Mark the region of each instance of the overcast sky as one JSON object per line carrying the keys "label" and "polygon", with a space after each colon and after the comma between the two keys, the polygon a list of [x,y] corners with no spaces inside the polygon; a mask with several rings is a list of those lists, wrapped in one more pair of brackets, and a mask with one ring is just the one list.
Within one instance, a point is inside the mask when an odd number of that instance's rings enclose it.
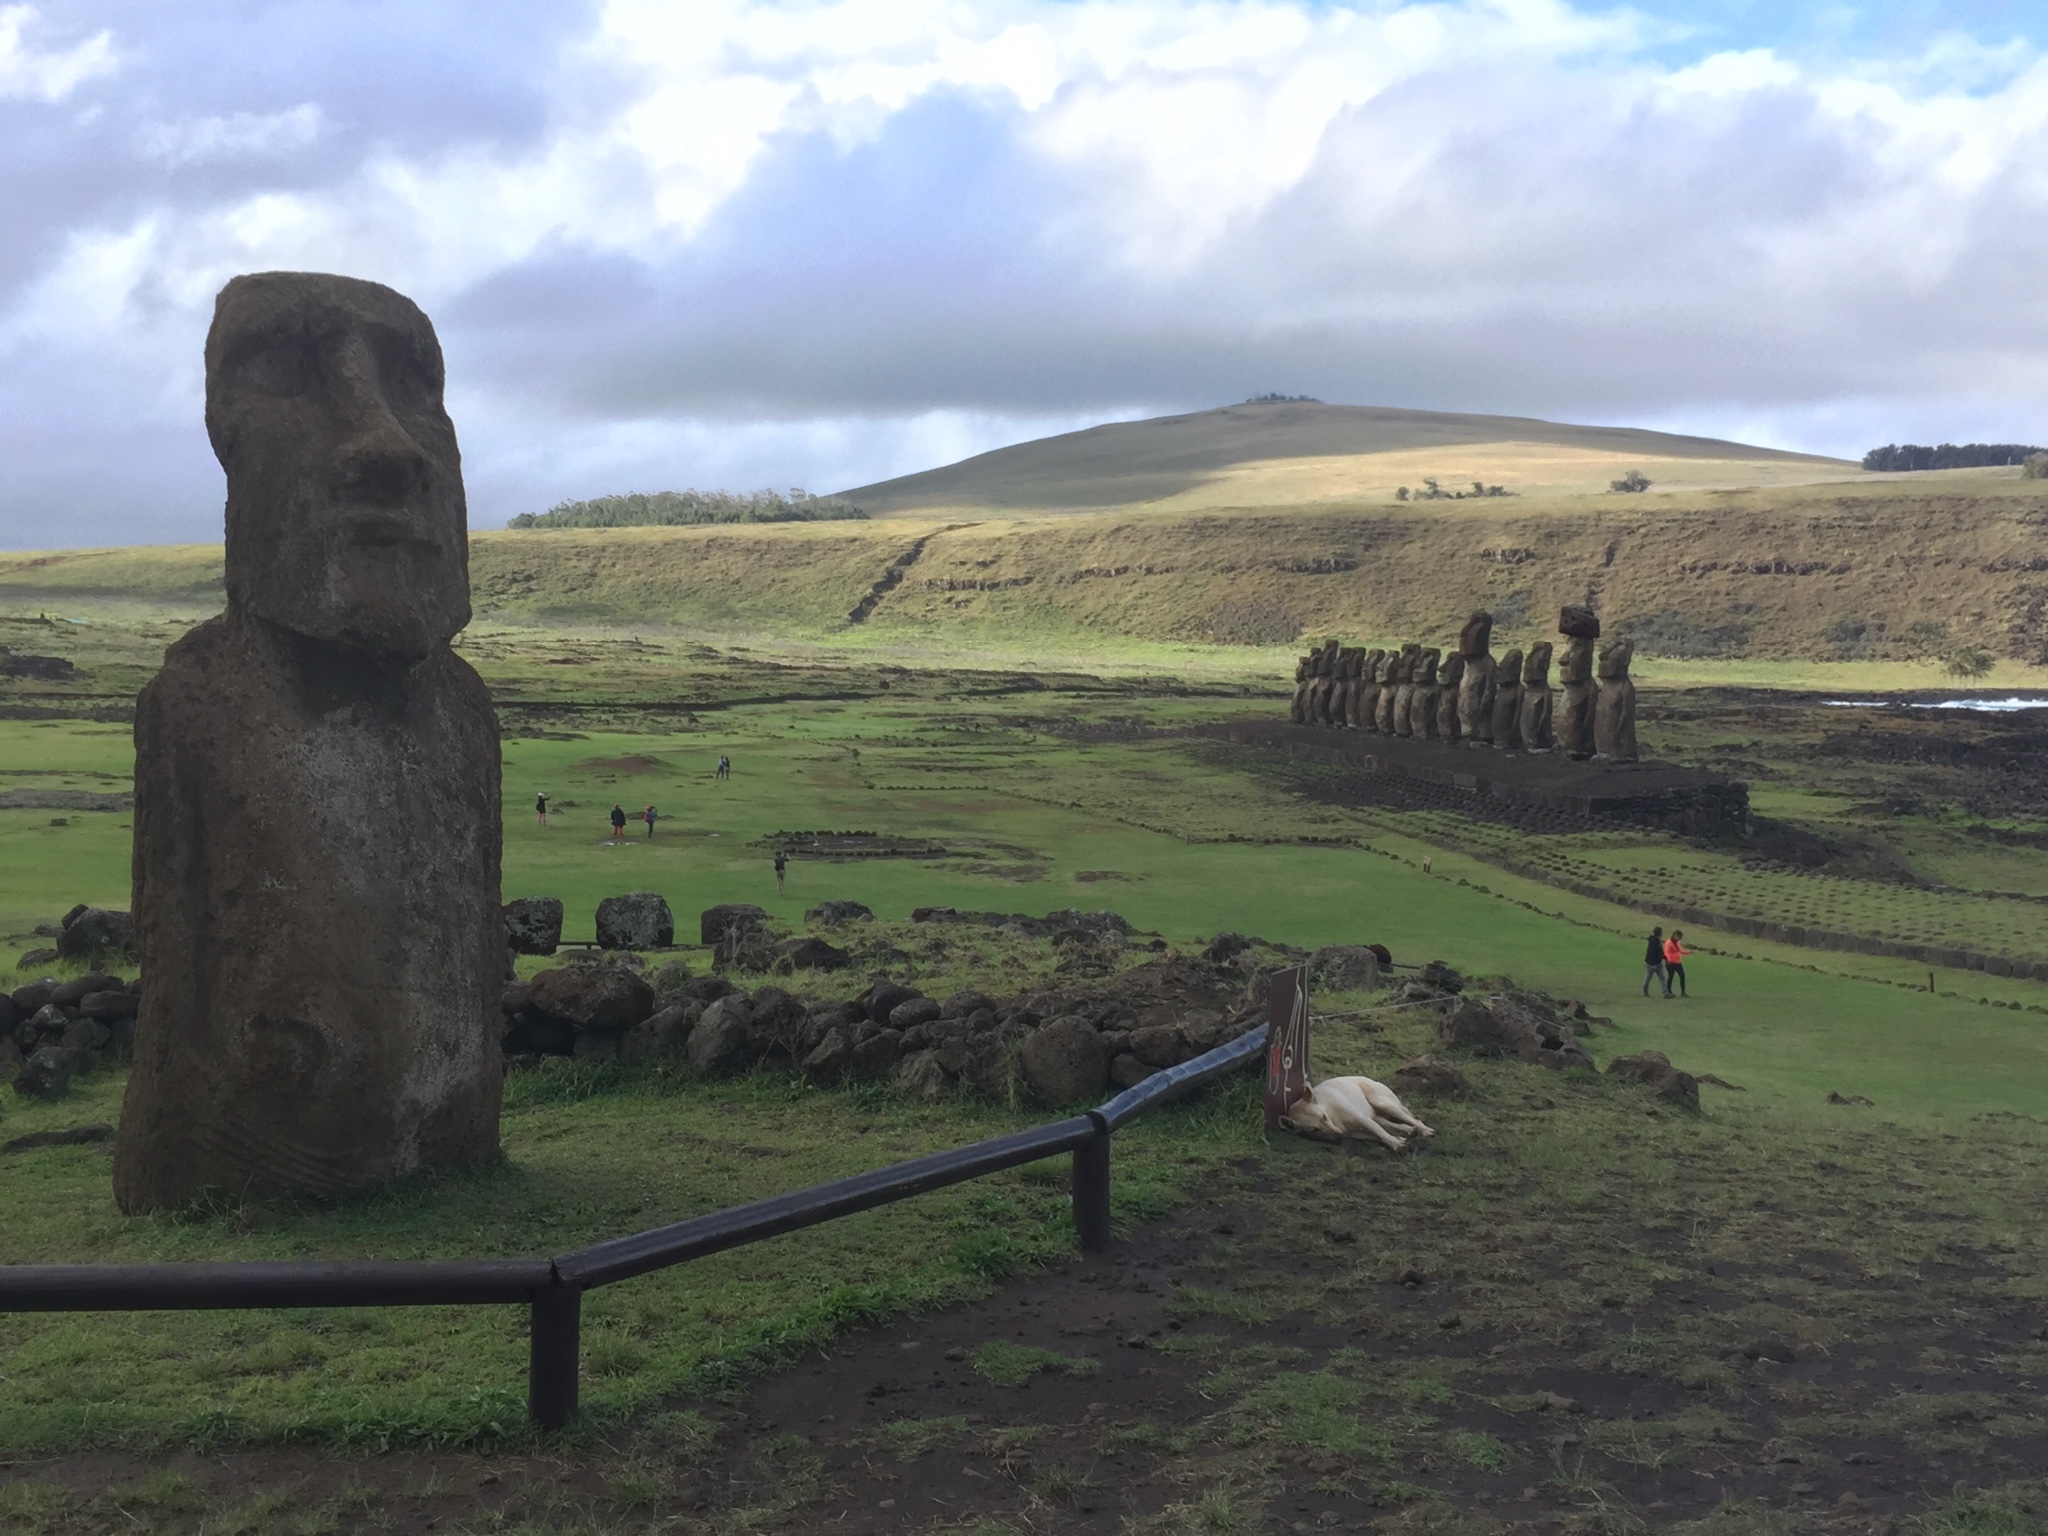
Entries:
{"label": "overcast sky", "polygon": [[295,267],[392,283],[424,306],[442,335],[476,527],[568,497],[627,490],[850,486],[1098,420],[1212,406],[1270,390],[1357,402],[1660,426],[1852,456],[1884,440],[2048,440],[2048,13],[2045,0],[1649,0],[1631,8],[1548,0],[1341,4],[1286,0],[829,0],[807,3],[374,0],[0,1],[0,545],[29,548],[219,537],[222,481],[203,436],[201,346],[216,289],[235,272]]}

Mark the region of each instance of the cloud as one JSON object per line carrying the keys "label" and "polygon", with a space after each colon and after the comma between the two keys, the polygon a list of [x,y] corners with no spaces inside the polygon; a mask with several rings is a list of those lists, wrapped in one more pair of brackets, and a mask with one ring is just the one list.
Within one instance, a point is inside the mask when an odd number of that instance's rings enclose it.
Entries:
{"label": "cloud", "polygon": [[[2048,213],[2048,64],[2028,39],[1938,32],[1872,56],[1710,32],[1681,18],[1539,0],[1395,0],[1357,7],[1300,0],[611,0],[585,8],[511,4],[486,27],[454,0],[351,7],[353,27],[321,0],[245,0],[160,21],[142,11],[36,59],[82,60],[60,90],[17,91],[0,127],[24,151],[0,167],[0,197],[27,214],[0,231],[0,410],[41,468],[0,492],[0,540],[44,542],[150,515],[200,534],[217,526],[218,473],[164,443],[199,430],[199,345],[219,283],[242,269],[349,270],[413,293],[442,328],[480,522],[570,495],[638,487],[854,484],[1101,417],[1213,405],[1269,389],[1348,400],[1741,430],[1779,443],[1841,453],[1913,435],[2048,436],[2048,299],[2037,280]],[[0,82],[16,78],[30,16],[0,11]],[[163,475],[94,470],[131,454]],[[58,460],[75,495],[51,502]],[[96,442],[70,458],[35,444]]]}
{"label": "cloud", "polygon": [[24,35],[39,18],[36,8],[25,5],[0,6],[0,99],[22,98],[49,103],[62,101],[84,82],[114,71],[117,61],[110,32],[102,30],[68,48],[39,50],[24,41]]}

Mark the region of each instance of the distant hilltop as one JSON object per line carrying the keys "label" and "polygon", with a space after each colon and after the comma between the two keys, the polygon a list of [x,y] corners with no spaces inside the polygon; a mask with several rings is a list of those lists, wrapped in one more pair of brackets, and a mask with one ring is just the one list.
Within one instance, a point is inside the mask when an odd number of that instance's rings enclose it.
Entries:
{"label": "distant hilltop", "polygon": [[1535,419],[1326,404],[1306,397],[1269,395],[1221,409],[1099,426],[998,449],[950,465],[838,493],[875,516],[984,511],[1068,512],[1133,507],[1172,511],[1392,501],[1401,486],[1497,484],[1513,494],[1600,494],[1632,472],[1654,485],[1681,488],[1794,484],[1855,476],[1855,463],[1722,440],[1626,428],[1563,424]]}

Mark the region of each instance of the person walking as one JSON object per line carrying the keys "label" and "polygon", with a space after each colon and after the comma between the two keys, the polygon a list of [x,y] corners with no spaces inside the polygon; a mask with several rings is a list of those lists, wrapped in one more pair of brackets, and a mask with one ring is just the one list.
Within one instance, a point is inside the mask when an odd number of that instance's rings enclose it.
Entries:
{"label": "person walking", "polygon": [[773,867],[777,885],[778,896],[784,894],[787,859],[783,851],[778,850],[775,855]]}
{"label": "person walking", "polygon": [[1676,984],[1679,996],[1690,997],[1686,987],[1684,960],[1690,952],[1682,946],[1682,930],[1673,930],[1664,946],[1665,973],[1666,971],[1664,994],[1667,998],[1673,996],[1672,987]]}
{"label": "person walking", "polygon": [[644,808],[641,817],[647,826],[647,836],[650,841],[654,835],[658,814],[655,807],[650,804]]}
{"label": "person walking", "polygon": [[610,813],[610,821],[612,829],[612,840],[616,841],[623,837],[626,821],[626,817],[621,804],[616,802]]}
{"label": "person walking", "polygon": [[539,828],[546,828],[548,824],[548,805],[549,797],[546,792],[537,792],[536,799],[536,809]]}
{"label": "person walking", "polygon": [[1663,931],[1658,924],[1650,933],[1645,953],[1646,972],[1641,994],[1647,998],[1653,981],[1659,983],[1668,996],[1669,984],[1665,977],[1665,960]]}

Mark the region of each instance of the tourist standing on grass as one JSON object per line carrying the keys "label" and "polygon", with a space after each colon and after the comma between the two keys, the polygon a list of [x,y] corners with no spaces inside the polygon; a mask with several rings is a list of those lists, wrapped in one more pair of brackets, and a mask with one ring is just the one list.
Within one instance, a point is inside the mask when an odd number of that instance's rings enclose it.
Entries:
{"label": "tourist standing on grass", "polygon": [[610,813],[610,820],[612,828],[612,837],[614,841],[623,837],[626,821],[626,817],[621,804],[616,802]]}
{"label": "tourist standing on grass", "polygon": [[786,854],[779,849],[775,855],[773,867],[777,885],[778,897],[784,893],[784,885],[786,873]]}
{"label": "tourist standing on grass", "polygon": [[1669,983],[1665,975],[1665,950],[1662,930],[1660,925],[1652,928],[1645,953],[1646,972],[1641,994],[1648,997],[1653,980],[1661,985],[1665,993],[1669,995]]}
{"label": "tourist standing on grass", "polygon": [[730,778],[731,767],[729,756],[721,755],[718,760],[715,775],[715,779],[724,780]]}
{"label": "tourist standing on grass", "polygon": [[1673,930],[1664,947],[1666,977],[1665,984],[1665,997],[1673,996],[1672,987],[1676,984],[1679,996],[1688,996],[1683,960],[1691,952],[1682,947],[1682,930]]}
{"label": "tourist standing on grass", "polygon": [[548,826],[548,806],[549,796],[544,792],[537,792],[536,801],[536,809],[539,827],[544,828]]}
{"label": "tourist standing on grass", "polygon": [[654,806],[649,803],[640,814],[647,827],[647,836],[650,841],[654,835],[658,814]]}

